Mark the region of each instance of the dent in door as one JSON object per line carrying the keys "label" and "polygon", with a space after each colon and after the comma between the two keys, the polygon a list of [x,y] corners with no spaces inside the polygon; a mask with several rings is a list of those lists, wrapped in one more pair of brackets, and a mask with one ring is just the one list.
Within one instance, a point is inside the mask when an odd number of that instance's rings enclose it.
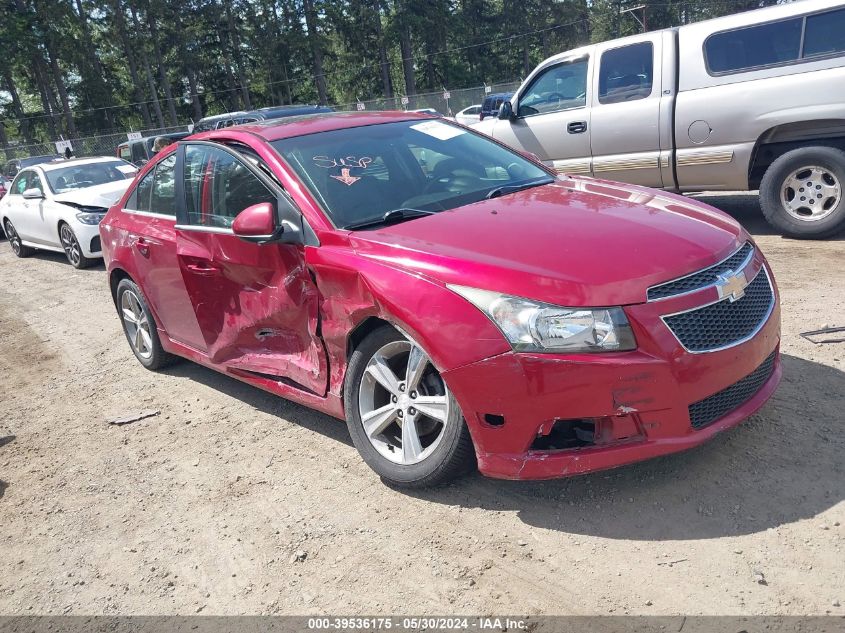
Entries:
{"label": "dent in door", "polygon": [[261,246],[244,242],[230,236],[210,236],[206,234],[193,234],[179,247],[182,270],[206,344],[206,353],[212,362],[236,369],[288,380],[300,387],[320,395],[326,394],[327,364],[324,347],[319,335],[319,295],[298,247],[283,245]]}

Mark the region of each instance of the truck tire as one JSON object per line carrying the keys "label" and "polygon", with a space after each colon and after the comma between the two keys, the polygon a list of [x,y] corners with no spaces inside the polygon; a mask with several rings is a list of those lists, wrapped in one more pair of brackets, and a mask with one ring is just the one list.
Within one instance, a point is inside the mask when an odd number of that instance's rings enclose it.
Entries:
{"label": "truck tire", "polygon": [[763,213],[768,222],[786,236],[799,239],[821,239],[829,237],[845,229],[845,152],[831,147],[814,146],[792,150],[777,158],[766,171],[760,185],[760,200]]}

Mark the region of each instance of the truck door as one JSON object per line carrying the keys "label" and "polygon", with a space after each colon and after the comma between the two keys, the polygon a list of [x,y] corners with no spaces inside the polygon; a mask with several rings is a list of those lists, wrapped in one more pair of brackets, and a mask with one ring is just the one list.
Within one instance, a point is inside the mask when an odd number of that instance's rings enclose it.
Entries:
{"label": "truck door", "polygon": [[574,58],[559,60],[540,69],[523,90],[511,99],[513,106],[513,117],[509,120],[496,121],[493,137],[511,146],[535,154],[544,162],[559,172],[590,174],[590,113],[586,105],[589,80],[589,56],[581,55]]}
{"label": "truck door", "polygon": [[[590,138],[593,161],[593,174],[598,177],[654,187],[673,186],[671,182],[664,183],[661,173],[661,137],[660,130],[661,100],[664,87],[661,80],[662,37],[660,33],[644,36],[637,41],[626,40],[625,46],[612,42],[597,47],[591,94],[591,108],[592,128]],[[663,159],[666,163],[669,159],[668,151]]]}

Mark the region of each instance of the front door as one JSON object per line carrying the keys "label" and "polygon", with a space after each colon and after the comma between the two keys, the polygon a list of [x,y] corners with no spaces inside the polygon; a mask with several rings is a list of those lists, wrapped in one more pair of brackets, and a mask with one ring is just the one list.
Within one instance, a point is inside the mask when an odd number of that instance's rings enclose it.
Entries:
{"label": "front door", "polygon": [[660,115],[662,92],[660,65],[662,40],[659,33],[644,36],[642,41],[620,46],[598,46],[595,56],[597,68],[593,82],[591,105],[593,170],[594,176],[653,187],[663,186],[660,163],[661,154]]}
{"label": "front door", "polygon": [[495,121],[493,136],[511,146],[534,154],[558,172],[589,174],[591,170],[591,154],[590,143],[591,127],[589,110],[586,106],[589,70],[589,57],[581,56],[575,59],[559,62],[540,70],[527,87],[512,99],[515,119]]}
{"label": "front door", "polygon": [[135,266],[135,274],[160,325],[171,339],[198,350],[203,349],[204,343],[190,300],[184,286],[176,252],[176,152],[162,160],[142,178],[127,201],[124,210],[126,227]]}
{"label": "front door", "polygon": [[322,396],[327,388],[327,359],[322,341],[318,335],[318,291],[305,265],[303,246],[288,244],[257,244],[241,240],[232,233],[231,226],[238,213],[249,206],[263,202],[277,205],[279,191],[267,177],[240,155],[226,147],[209,143],[182,144],[184,183],[184,213],[177,228],[177,250],[181,272],[203,336],[203,350],[213,363],[262,377],[293,382],[299,387]]}

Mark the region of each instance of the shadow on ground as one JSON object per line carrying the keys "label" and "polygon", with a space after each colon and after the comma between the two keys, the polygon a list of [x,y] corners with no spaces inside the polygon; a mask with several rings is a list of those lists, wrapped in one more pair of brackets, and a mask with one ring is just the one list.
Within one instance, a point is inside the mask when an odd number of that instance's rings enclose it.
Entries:
{"label": "shadow on ground", "polygon": [[695,449],[682,453],[614,470],[547,482],[516,482],[491,480],[475,475],[464,482],[440,489],[407,493],[435,503],[517,513],[525,524],[558,531],[617,539],[650,540],[680,540],[714,538],[755,533],[817,515],[845,499],[845,440],[841,432],[842,412],[845,408],[845,374],[837,369],[784,354],[784,379],[775,395],[760,412],[736,428]]}
{"label": "shadow on ground", "polygon": [[[16,439],[16,436],[12,435],[0,437],[0,448],[12,442]],[[9,484],[1,479],[0,480],[0,499],[2,499]]]}
{"label": "shadow on ground", "polygon": [[[753,235],[780,235],[779,231],[772,227],[765,219],[761,211],[758,194],[754,193],[699,194],[689,196],[725,212],[741,223],[746,230]],[[841,232],[837,235],[826,239],[826,241],[840,241],[845,240],[845,232]],[[794,241],[789,238],[781,238],[787,241]]]}
{"label": "shadow on ground", "polygon": [[[66,267],[71,270],[74,270],[64,253],[44,250],[38,250],[33,254],[28,257],[54,263]],[[92,271],[98,271],[102,272],[106,270],[102,259],[97,259],[93,265],[79,271],[84,273]]]}

